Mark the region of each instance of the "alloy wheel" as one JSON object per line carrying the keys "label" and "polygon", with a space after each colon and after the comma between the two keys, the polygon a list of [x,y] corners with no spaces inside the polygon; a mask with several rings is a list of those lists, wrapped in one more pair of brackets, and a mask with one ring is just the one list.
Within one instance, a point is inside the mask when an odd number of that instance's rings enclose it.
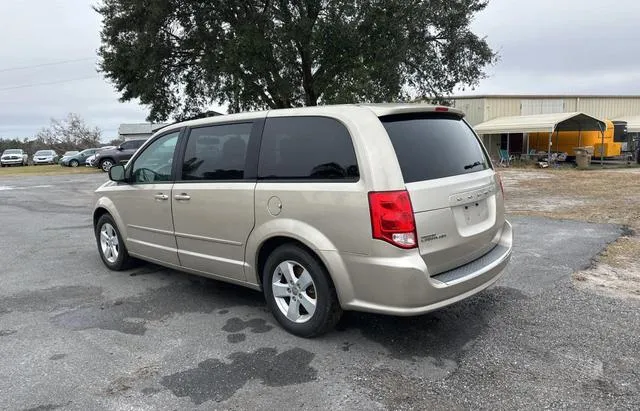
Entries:
{"label": "alloy wheel", "polygon": [[281,312],[286,318],[295,323],[304,323],[310,320],[313,316],[315,312],[317,304],[317,296],[315,283],[307,270],[299,262],[288,260],[279,264],[274,271],[271,285],[274,298],[277,306]]}
{"label": "alloy wheel", "polygon": [[112,225],[106,222],[101,228],[100,233],[100,239],[101,251],[105,258],[109,263],[113,264],[117,261],[119,254],[120,249],[118,237],[116,231]]}

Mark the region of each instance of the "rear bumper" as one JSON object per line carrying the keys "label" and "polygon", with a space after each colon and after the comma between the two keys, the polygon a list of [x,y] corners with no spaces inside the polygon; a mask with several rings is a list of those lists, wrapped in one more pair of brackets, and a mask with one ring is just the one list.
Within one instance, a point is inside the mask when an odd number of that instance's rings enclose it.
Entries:
{"label": "rear bumper", "polygon": [[[483,256],[461,267],[431,277],[428,269],[418,252],[413,253],[394,258],[381,258],[357,255],[341,255],[350,285],[347,292],[338,291],[343,309],[404,316],[420,315],[463,300],[487,288],[499,279],[511,257],[513,240],[512,226],[506,221],[498,243],[495,248]],[[340,281],[334,281],[340,289]]]}

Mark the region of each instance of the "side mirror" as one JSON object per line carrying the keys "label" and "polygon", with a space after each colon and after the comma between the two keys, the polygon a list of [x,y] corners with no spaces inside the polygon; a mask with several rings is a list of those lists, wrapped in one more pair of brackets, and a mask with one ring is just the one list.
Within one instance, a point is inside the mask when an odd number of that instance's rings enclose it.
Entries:
{"label": "side mirror", "polygon": [[109,176],[110,180],[117,182],[123,182],[126,180],[125,177],[125,170],[124,166],[120,165],[113,165],[109,170]]}
{"label": "side mirror", "polygon": [[120,144],[119,147],[118,145],[116,149],[119,151],[122,151],[123,149],[123,148]]}

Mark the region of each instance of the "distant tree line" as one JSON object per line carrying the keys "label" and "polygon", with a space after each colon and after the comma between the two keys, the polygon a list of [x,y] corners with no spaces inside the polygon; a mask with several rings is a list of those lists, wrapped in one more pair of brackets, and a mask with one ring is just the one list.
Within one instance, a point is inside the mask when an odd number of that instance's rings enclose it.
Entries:
{"label": "distant tree line", "polygon": [[[82,118],[76,114],[70,113],[63,119],[51,119],[50,125],[39,131],[34,138],[14,139],[0,139],[0,152],[9,149],[22,149],[30,155],[34,154],[37,150],[52,149],[61,154],[67,151],[78,150],[78,151],[103,145],[100,141],[101,133],[100,128],[88,126]],[[121,142],[118,140],[112,140],[109,145],[116,145]]]}

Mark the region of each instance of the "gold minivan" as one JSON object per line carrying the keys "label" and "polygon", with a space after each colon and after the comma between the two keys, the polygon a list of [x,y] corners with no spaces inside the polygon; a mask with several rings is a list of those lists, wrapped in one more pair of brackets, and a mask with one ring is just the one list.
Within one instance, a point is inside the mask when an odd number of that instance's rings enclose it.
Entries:
{"label": "gold minivan", "polygon": [[505,219],[502,185],[480,140],[457,109],[419,104],[322,106],[225,115],[173,124],[160,130],[139,149],[126,166],[116,165],[109,170],[110,180],[95,191],[98,197],[93,216],[98,249],[105,266],[116,271],[129,267],[134,258],[263,291],[268,305],[279,323],[291,333],[308,338],[333,328],[344,309],[402,316],[422,314],[462,300],[494,284],[511,258],[513,229]]}

